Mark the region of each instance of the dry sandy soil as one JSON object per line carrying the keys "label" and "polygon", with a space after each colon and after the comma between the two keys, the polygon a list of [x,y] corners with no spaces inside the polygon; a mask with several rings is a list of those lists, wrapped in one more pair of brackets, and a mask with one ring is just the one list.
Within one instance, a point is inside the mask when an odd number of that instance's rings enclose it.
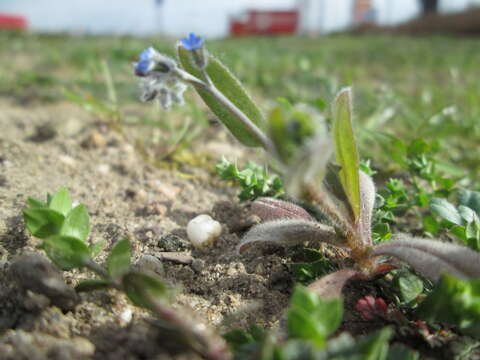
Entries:
{"label": "dry sandy soil", "polygon": [[[269,327],[278,324],[290,296],[292,281],[286,265],[287,260],[283,249],[262,249],[240,257],[234,251],[239,239],[238,226],[242,213],[235,196],[235,190],[223,183],[207,169],[185,166],[176,171],[154,167],[144,162],[137,152],[117,134],[74,105],[63,103],[53,105],[24,107],[2,100],[0,104],[0,291],[0,359],[143,359],[196,358],[175,348],[175,341],[160,334],[146,320],[152,315],[131,305],[124,296],[116,291],[85,293],[73,304],[61,305],[55,300],[20,287],[10,268],[19,255],[33,252],[40,253],[36,248],[37,242],[25,230],[21,213],[28,196],[42,198],[64,186],[70,190],[73,199],[88,206],[92,228],[90,241],[106,240],[107,246],[98,259],[103,261],[111,246],[126,234],[134,245],[134,262],[163,276],[166,282],[178,290],[173,305],[180,309],[189,308],[202,320],[222,331],[255,323]],[[190,219],[201,213],[210,214],[223,223],[222,237],[209,249],[202,251],[192,249],[187,238],[185,228]],[[245,157],[224,133],[198,145],[194,150]],[[181,252],[188,257],[184,263],[161,260],[161,252]],[[62,273],[68,285],[72,286],[90,274],[76,271]]]}

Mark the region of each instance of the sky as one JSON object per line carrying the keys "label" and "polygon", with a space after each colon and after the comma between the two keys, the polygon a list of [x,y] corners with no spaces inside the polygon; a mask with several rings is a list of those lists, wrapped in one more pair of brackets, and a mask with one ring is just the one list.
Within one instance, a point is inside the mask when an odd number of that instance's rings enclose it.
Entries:
{"label": "sky", "polygon": [[[193,31],[209,37],[220,37],[227,35],[230,16],[248,8],[267,9],[284,9],[291,8],[296,4],[296,0],[164,0],[161,7],[155,5],[160,0],[4,0],[0,0],[0,12],[23,14],[28,18],[32,30],[49,31],[64,31],[88,33],[114,33],[143,35],[162,32],[177,36]],[[338,30],[350,22],[352,0],[309,0],[314,6],[308,15],[309,21],[314,23],[320,21],[316,14],[320,12],[314,8],[323,2],[322,31]],[[377,18],[382,25],[401,22],[418,15],[418,0],[371,0],[377,10]],[[443,10],[460,10],[470,3],[480,4],[480,0],[440,0],[440,5]]]}

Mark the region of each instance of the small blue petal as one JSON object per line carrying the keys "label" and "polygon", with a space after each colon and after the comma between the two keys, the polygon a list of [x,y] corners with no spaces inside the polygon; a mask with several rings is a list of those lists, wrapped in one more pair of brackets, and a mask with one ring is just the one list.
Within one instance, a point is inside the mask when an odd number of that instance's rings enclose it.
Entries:
{"label": "small blue petal", "polygon": [[139,62],[135,64],[135,73],[138,75],[143,76],[151,69],[153,62],[149,60],[140,60]]}
{"label": "small blue petal", "polygon": [[201,48],[202,48],[203,44],[204,44],[204,40],[201,36],[197,36],[192,32],[187,37],[180,40],[183,47],[188,50],[191,51],[197,50]]}
{"label": "small blue petal", "polygon": [[154,48],[153,50],[153,47],[150,47],[146,49],[140,54],[140,60],[151,60],[155,52],[156,52]]}

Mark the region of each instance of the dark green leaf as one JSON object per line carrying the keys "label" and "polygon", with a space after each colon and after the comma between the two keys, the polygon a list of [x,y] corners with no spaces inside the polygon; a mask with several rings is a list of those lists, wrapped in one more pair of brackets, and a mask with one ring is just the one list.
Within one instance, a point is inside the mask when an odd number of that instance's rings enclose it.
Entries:
{"label": "dark green leaf", "polygon": [[45,238],[59,233],[64,220],[64,216],[60,213],[54,210],[46,208],[30,208],[28,209],[24,209],[23,212],[25,224],[27,228],[32,234],[34,236],[38,238]]}
{"label": "dark green leaf", "polygon": [[111,281],[103,279],[87,279],[89,280],[84,280],[78,283],[75,289],[78,292],[86,292],[105,289],[110,287],[111,285]]}
{"label": "dark green leaf", "polygon": [[430,203],[431,210],[437,215],[453,224],[459,225],[463,225],[464,222],[459,212],[454,205],[449,202],[445,199],[441,198],[433,198]]}
{"label": "dark green leaf", "polygon": [[82,241],[74,237],[63,236],[59,235],[55,235],[45,239],[42,245],[42,247],[45,251],[50,259],[59,267],[63,270],[70,270],[74,268],[82,268],[90,258],[90,252],[86,244]]}
{"label": "dark green leaf", "polygon": [[49,202],[49,208],[58,212],[65,216],[67,216],[68,213],[71,209],[72,205],[72,201],[69,193],[67,189],[66,188],[62,188],[54,194],[51,198]]}
{"label": "dark green leaf", "polygon": [[81,203],[71,210],[67,215],[61,229],[61,235],[75,237],[82,241],[86,241],[88,237],[90,230],[89,215],[86,206]]}
{"label": "dark green leaf", "polygon": [[400,344],[393,344],[389,349],[388,353],[387,360],[417,360],[419,359],[419,355],[417,352],[410,349]]}
{"label": "dark green leaf", "polygon": [[99,255],[102,250],[106,247],[106,241],[102,240],[100,240],[90,245],[89,247],[92,258],[94,258]]}
{"label": "dark green leaf", "polygon": [[402,302],[408,303],[416,299],[423,291],[423,281],[413,273],[409,271],[400,271],[395,274],[394,283],[398,289]]}
{"label": "dark green leaf", "polygon": [[297,286],[292,296],[291,304],[287,313],[287,325],[289,336],[295,338],[311,341],[321,348],[325,347],[327,337],[333,333],[337,329],[341,322],[343,313],[343,305],[341,299],[324,299],[301,286]]}
{"label": "dark green leaf", "polygon": [[[261,129],[265,123],[261,112],[251,99],[241,84],[219,60],[211,55],[208,55],[208,63],[206,70],[216,88],[248,117],[254,123]],[[244,124],[231,114],[229,110],[208,92],[197,87],[196,90],[215,115],[220,119],[236,138],[242,143],[247,146],[259,146],[261,145]],[[178,46],[177,51],[178,57],[183,69],[198,78],[202,78],[200,70],[192,64],[190,52],[181,46]]]}
{"label": "dark green leaf", "polygon": [[337,164],[341,167],[339,174],[343,188],[347,196],[348,200],[353,212],[355,221],[357,221],[360,217],[361,206],[360,193],[359,168],[359,159],[352,121],[352,109],[351,88],[345,88],[338,94],[334,104],[334,112],[333,133],[335,145],[335,152]]}
{"label": "dark green leaf", "polygon": [[116,243],[112,249],[107,259],[107,268],[108,272],[113,279],[119,278],[129,271],[131,267],[131,248],[130,243],[128,238],[124,238]]}
{"label": "dark green leaf", "polygon": [[130,272],[122,277],[123,288],[126,294],[135,305],[147,308],[151,308],[151,303],[150,299],[164,300],[168,298],[167,288],[163,281],[162,281],[156,276],[148,274],[136,272]]}
{"label": "dark green leaf", "polygon": [[480,337],[480,279],[464,280],[459,279],[447,274],[444,274],[434,289],[420,305],[418,313],[420,317],[428,321],[435,322],[442,322],[455,325],[464,333],[475,337]]}
{"label": "dark green leaf", "polygon": [[459,191],[458,195],[458,199],[460,204],[468,207],[475,211],[478,217],[479,216],[480,218],[480,192],[472,191],[464,189],[463,189]]}

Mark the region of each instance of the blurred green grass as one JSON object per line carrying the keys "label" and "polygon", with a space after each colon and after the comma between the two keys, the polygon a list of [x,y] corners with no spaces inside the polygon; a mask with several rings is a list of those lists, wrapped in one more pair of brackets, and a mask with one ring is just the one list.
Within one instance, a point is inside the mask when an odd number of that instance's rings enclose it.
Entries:
{"label": "blurred green grass", "polygon": [[[292,37],[232,39],[208,42],[208,49],[225,62],[251,92],[265,112],[277,97],[285,97],[294,103],[301,102],[310,103],[319,98],[328,103],[342,86],[354,86],[355,102],[355,116],[364,157],[371,157],[379,167],[392,167],[391,154],[399,149],[397,138],[406,141],[420,138],[439,143],[441,160],[454,165],[458,173],[467,172],[470,179],[476,182],[480,165],[477,149],[480,138],[480,84],[479,79],[480,43],[474,38],[425,37],[421,38],[337,35],[329,37],[310,38]],[[138,92],[131,65],[141,50],[151,45],[164,52],[173,55],[175,40],[153,38],[40,36],[29,34],[0,33],[0,95],[27,106],[32,102],[41,103],[65,100],[65,90],[88,95],[94,98],[107,98],[101,64],[105,60],[109,67],[120,104],[138,104]],[[186,97],[194,97],[192,91]]]}

